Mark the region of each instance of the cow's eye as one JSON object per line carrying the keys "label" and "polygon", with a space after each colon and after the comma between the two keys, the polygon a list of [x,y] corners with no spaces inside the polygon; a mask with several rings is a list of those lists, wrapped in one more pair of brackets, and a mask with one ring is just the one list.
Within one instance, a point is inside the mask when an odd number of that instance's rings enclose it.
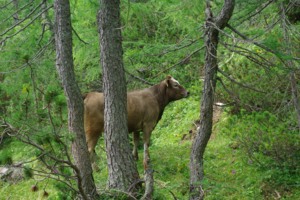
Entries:
{"label": "cow's eye", "polygon": [[179,87],[179,85],[175,84],[174,86],[175,88]]}

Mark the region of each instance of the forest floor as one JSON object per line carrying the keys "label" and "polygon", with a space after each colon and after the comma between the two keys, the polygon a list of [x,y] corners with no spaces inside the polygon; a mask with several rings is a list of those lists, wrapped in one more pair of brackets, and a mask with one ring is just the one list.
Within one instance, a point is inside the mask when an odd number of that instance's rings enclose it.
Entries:
{"label": "forest floor", "polygon": [[[220,131],[220,127],[224,124],[223,122],[227,120],[220,107],[215,107],[214,112],[214,120],[213,133],[206,149],[204,158],[205,178],[202,184],[205,191],[206,199],[211,200],[227,199],[238,200],[282,199],[291,200],[297,199],[297,191],[285,191],[284,189],[273,187],[266,180],[266,171],[260,169],[251,162],[239,147],[234,139]],[[174,104],[166,110],[163,118],[152,135],[150,151],[154,172],[155,184],[154,199],[171,200],[175,197],[179,200],[184,200],[188,199],[189,183],[189,160],[193,134],[195,134],[197,127],[199,111],[194,109],[198,102],[191,102],[187,100],[179,104]],[[0,200],[14,199],[15,200],[48,199],[73,199],[69,196],[63,196],[67,194],[58,183],[46,177],[35,177],[19,182],[6,182],[0,181]],[[99,172],[94,172],[94,178],[98,189],[100,193],[110,192],[106,190],[107,177],[106,158],[104,150],[104,143],[102,138],[97,146],[97,150],[99,158],[98,162],[100,170]],[[35,151],[20,142],[14,140],[1,147],[1,154],[9,153],[13,155],[13,160],[19,161],[24,159],[29,153]],[[140,175],[143,176],[143,168],[141,158],[137,163]],[[140,159],[143,150],[141,145],[139,149]],[[190,104],[194,104],[190,109],[186,106]],[[38,190],[34,190],[34,186],[37,186]],[[36,161],[35,166],[40,165]]]}

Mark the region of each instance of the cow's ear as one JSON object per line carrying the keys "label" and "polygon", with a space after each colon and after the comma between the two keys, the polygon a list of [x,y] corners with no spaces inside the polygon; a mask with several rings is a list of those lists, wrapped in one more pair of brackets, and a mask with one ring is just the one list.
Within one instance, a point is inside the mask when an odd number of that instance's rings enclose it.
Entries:
{"label": "cow's ear", "polygon": [[168,75],[167,76],[164,82],[165,82],[166,86],[169,87],[170,82],[169,81],[171,80],[172,76]]}
{"label": "cow's ear", "polygon": [[172,79],[172,76],[171,75],[167,75],[166,78],[166,80],[168,80]]}

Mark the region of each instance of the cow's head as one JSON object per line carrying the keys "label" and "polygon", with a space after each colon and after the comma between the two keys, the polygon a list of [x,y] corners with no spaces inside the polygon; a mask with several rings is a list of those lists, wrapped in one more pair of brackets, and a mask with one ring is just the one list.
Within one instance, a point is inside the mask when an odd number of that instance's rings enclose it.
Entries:
{"label": "cow's head", "polygon": [[166,85],[166,94],[169,100],[172,101],[178,100],[186,97],[190,94],[189,93],[184,87],[180,85],[178,81],[171,76],[169,74],[164,81],[164,82]]}

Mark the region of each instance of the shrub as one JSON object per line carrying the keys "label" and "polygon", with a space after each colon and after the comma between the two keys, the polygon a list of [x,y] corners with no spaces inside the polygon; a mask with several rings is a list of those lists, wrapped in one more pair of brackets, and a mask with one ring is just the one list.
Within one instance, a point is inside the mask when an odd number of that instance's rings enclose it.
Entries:
{"label": "shrub", "polygon": [[300,170],[298,166],[300,166],[300,136],[296,127],[296,122],[286,116],[285,120],[279,118],[275,115],[268,112],[258,112],[256,113],[244,113],[227,118],[225,126],[221,127],[221,132],[229,134],[236,139],[234,146],[242,149],[246,153],[249,164],[255,165],[265,172],[264,183],[261,187],[262,193],[266,196],[270,195],[267,188],[280,188],[276,190],[284,190],[285,192],[299,183]]}

